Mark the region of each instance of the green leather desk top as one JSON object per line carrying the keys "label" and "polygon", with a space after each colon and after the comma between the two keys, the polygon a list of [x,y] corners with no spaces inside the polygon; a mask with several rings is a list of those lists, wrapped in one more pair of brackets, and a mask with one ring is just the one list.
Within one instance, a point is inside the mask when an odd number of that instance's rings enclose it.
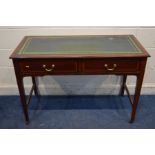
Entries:
{"label": "green leather desk top", "polygon": [[29,37],[20,49],[18,53],[19,54],[25,54],[23,55],[32,54],[118,54],[127,54],[142,53],[142,52],[138,46],[136,45],[131,36],[126,35],[114,36],[106,36],[100,35],[98,36],[35,36]]}

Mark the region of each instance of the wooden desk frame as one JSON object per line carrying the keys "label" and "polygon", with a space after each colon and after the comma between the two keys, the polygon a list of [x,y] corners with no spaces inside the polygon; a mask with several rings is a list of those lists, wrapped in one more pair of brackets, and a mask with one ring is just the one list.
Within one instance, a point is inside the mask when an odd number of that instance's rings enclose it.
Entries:
{"label": "wooden desk frame", "polygon": [[[29,54],[23,55],[18,54],[20,49],[28,38],[29,36],[24,37],[23,39],[17,47],[10,57],[13,61],[14,68],[18,87],[21,101],[26,123],[29,123],[28,107],[33,90],[35,95],[39,96],[38,88],[36,82],[35,77],[39,76],[50,75],[108,75],[106,74],[115,75],[122,75],[123,78],[120,93],[123,97],[125,89],[126,90],[130,100],[132,108],[132,110],[130,122],[132,123],[135,119],[136,112],[141,90],[147,59],[149,55],[145,49],[133,35],[130,35],[138,47],[141,49],[142,53],[134,54],[110,54],[78,55],[79,54],[73,55],[52,55],[40,54],[31,55],[33,54],[27,55]],[[135,94],[132,99],[126,84],[127,75],[132,75],[136,76],[136,83]],[[24,87],[23,78],[27,76],[32,77],[32,81],[33,85],[28,99],[26,97]]]}

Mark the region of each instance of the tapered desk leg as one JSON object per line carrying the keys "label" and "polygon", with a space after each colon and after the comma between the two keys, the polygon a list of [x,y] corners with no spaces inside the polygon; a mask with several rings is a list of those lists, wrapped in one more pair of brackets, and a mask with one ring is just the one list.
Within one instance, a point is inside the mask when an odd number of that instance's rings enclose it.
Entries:
{"label": "tapered desk leg", "polygon": [[124,96],[125,84],[126,84],[127,76],[128,75],[123,75],[122,83],[120,91],[120,95],[123,96]]}
{"label": "tapered desk leg", "polygon": [[29,122],[28,107],[28,106],[26,102],[26,97],[24,88],[23,77],[17,76],[16,75],[17,83],[18,87],[21,101],[24,114],[26,123],[28,124]]}
{"label": "tapered desk leg", "polygon": [[20,98],[22,106],[23,111],[24,113],[26,124],[30,123],[29,122],[28,106],[27,104],[25,92],[23,80],[23,76],[21,75],[18,63],[19,62],[13,61],[14,65],[15,72],[17,84],[19,91]]}
{"label": "tapered desk leg", "polygon": [[37,85],[36,78],[32,76],[32,82],[34,86],[34,92],[37,97],[39,97],[39,91]]}
{"label": "tapered desk leg", "polygon": [[146,60],[145,60],[141,62],[141,72],[137,75],[136,84],[135,93],[132,107],[132,111],[130,123],[132,123],[135,119],[137,108],[140,96],[142,86],[144,75],[146,63]]}
{"label": "tapered desk leg", "polygon": [[132,123],[135,119],[136,112],[139,100],[140,96],[141,89],[143,80],[143,76],[142,75],[138,75],[137,78],[136,85],[135,94],[133,102],[132,111],[130,123]]}

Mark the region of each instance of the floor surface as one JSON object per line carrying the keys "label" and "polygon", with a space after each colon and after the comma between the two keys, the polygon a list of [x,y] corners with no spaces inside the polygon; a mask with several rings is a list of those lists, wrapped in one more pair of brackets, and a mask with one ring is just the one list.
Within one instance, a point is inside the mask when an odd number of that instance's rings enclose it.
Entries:
{"label": "floor surface", "polygon": [[31,123],[28,125],[25,124],[21,106],[19,96],[0,96],[0,128],[3,129],[155,129],[155,96],[151,96],[145,95],[147,96],[141,96],[140,101],[137,112],[137,116],[135,122],[131,124],[129,122],[131,110],[131,106],[127,96],[123,97],[119,96],[41,96],[39,101],[36,97],[33,97],[29,106],[29,111]]}

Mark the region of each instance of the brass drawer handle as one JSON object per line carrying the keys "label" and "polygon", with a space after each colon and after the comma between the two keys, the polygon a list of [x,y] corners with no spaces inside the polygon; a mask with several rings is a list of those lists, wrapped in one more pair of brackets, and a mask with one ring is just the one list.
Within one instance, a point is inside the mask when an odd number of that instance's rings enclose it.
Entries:
{"label": "brass drawer handle", "polygon": [[108,65],[109,64],[106,64],[104,65],[107,70],[110,71],[114,71],[117,66],[116,64],[113,64],[113,68],[109,68]]}
{"label": "brass drawer handle", "polygon": [[26,65],[25,68],[30,68],[30,66],[28,65]]}
{"label": "brass drawer handle", "polygon": [[55,66],[53,63],[50,69],[46,68],[46,65],[44,63],[43,67],[45,70],[45,71],[49,72],[53,71],[53,70]]}

